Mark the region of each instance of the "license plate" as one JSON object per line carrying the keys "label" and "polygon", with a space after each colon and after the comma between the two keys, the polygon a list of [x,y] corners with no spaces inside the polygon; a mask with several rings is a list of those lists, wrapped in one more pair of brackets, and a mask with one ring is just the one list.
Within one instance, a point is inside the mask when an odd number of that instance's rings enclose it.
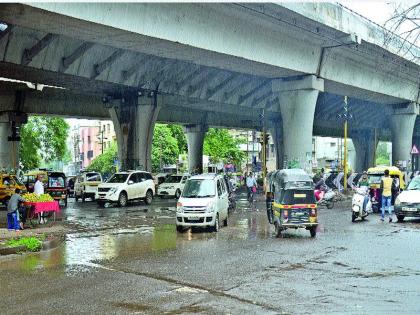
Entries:
{"label": "license plate", "polygon": [[195,217],[188,217],[188,220],[193,221],[197,221],[201,218]]}
{"label": "license plate", "polygon": [[405,211],[416,212],[417,210],[417,208],[405,207],[403,207],[402,210]]}
{"label": "license plate", "polygon": [[294,212],[293,215],[296,216],[303,216],[306,214],[302,212]]}

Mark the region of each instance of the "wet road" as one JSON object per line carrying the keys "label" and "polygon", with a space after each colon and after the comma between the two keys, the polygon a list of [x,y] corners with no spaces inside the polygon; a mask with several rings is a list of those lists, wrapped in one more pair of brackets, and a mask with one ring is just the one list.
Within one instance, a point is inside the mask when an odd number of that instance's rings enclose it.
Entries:
{"label": "wet road", "polygon": [[95,203],[70,203],[65,213],[66,222],[74,232],[68,234],[64,244],[57,249],[36,254],[0,257],[0,279],[1,313],[64,314],[102,313],[123,314],[129,313],[168,314],[200,313],[205,314],[322,314],[326,313],[349,314],[420,314],[420,220],[401,223],[382,223],[376,215],[369,216],[366,222],[351,223],[349,211],[343,206],[330,210],[324,209],[319,210],[319,230],[316,239],[309,238],[309,232],[304,230],[288,230],[282,238],[275,238],[273,228],[267,222],[263,203],[257,203],[254,209],[250,209],[247,202],[241,198],[236,211],[231,214],[228,227],[221,229],[219,233],[211,233],[201,230],[177,233],[174,226],[175,200],[155,200],[151,207],[141,203],[125,208],[97,208]]}

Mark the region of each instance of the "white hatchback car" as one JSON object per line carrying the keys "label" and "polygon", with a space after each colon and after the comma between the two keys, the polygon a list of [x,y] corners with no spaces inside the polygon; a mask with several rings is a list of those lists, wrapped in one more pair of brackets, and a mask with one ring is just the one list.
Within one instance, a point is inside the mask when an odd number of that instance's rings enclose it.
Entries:
{"label": "white hatchback car", "polygon": [[121,206],[126,206],[129,201],[136,200],[144,200],[146,204],[151,204],[155,193],[155,187],[153,179],[150,173],[142,171],[130,171],[126,172],[120,172],[116,173],[105,183],[100,184],[98,187],[98,191],[96,197],[98,205],[103,206],[106,202],[117,203]]}
{"label": "white hatchback car", "polygon": [[226,227],[228,223],[228,209],[229,205],[228,198],[228,192],[223,177],[215,174],[205,174],[201,175],[196,175],[189,178],[179,199],[177,204],[176,223],[177,229],[180,233],[185,228],[194,226],[205,227],[209,227],[218,232],[221,220]]}
{"label": "white hatchback car", "polygon": [[180,197],[187,180],[187,179],[191,176],[187,174],[181,175],[183,174],[176,174],[168,177],[164,182],[159,185],[158,189],[157,194],[159,197],[170,196],[175,197],[177,200]]}

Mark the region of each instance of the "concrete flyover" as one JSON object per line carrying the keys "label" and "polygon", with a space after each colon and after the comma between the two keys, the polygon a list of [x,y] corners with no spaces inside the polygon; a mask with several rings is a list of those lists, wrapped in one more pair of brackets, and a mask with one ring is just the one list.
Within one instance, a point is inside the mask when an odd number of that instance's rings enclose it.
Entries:
{"label": "concrete flyover", "polygon": [[[349,107],[354,116],[349,134],[357,141],[358,171],[370,165],[378,138],[394,141],[394,160],[407,160],[418,113],[420,61],[406,59],[399,51],[402,41],[395,36],[389,45],[384,45],[385,30],[338,5],[325,3],[247,4],[220,4],[103,3],[99,4],[34,3],[29,5],[19,4],[0,4],[0,21],[8,26],[0,35],[0,76],[66,88],[61,90],[46,88],[41,92],[30,90],[16,83],[4,83],[0,97],[2,110],[15,110],[18,103],[23,112],[79,117],[110,117],[121,130],[118,143],[120,156],[127,166],[141,165],[150,169],[150,133],[156,121],[177,122],[204,130],[208,126],[261,129],[263,124],[274,134],[279,166],[283,160],[298,159],[310,168],[311,134],[337,136],[342,134],[342,122],[337,119],[342,110],[344,94],[350,97]],[[16,91],[25,90],[25,100],[16,101]],[[419,56],[419,48],[412,47],[414,54]],[[403,125],[404,133],[398,127]]]}

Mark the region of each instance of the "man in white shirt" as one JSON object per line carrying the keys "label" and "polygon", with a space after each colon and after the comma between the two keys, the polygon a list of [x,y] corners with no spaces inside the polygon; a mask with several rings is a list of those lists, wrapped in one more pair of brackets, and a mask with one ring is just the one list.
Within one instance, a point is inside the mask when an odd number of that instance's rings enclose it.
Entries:
{"label": "man in white shirt", "polygon": [[39,195],[44,194],[44,186],[42,182],[42,177],[41,175],[37,175],[37,179],[34,186],[34,193],[39,196]]}
{"label": "man in white shirt", "polygon": [[248,195],[247,193],[247,199],[250,199],[251,193],[253,196],[253,191],[252,191],[254,187],[257,187],[257,183],[251,171],[248,176],[246,178],[246,183]]}
{"label": "man in white shirt", "polygon": [[[39,196],[43,194],[44,194],[44,186],[42,182],[42,177],[41,175],[37,175],[37,179],[34,186],[34,193]],[[46,219],[44,220],[43,216],[43,212],[41,212],[39,216],[39,223],[42,224],[46,223]]]}

